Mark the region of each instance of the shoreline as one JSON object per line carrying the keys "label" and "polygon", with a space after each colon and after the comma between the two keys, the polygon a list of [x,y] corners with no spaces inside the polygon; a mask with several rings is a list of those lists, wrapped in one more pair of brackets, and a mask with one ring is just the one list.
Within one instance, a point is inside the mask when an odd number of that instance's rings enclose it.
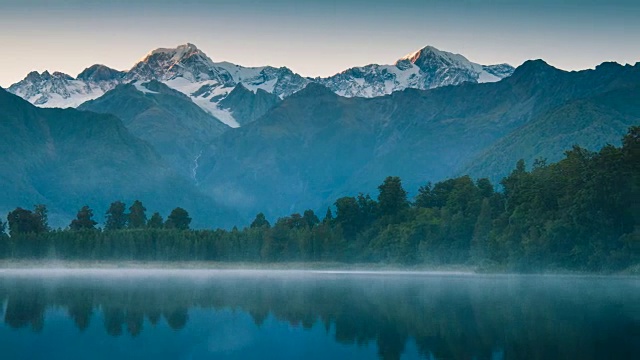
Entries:
{"label": "shoreline", "polygon": [[637,266],[617,272],[606,273],[602,272],[555,271],[548,270],[537,272],[523,272],[493,271],[465,265],[429,266],[423,264],[419,265],[401,266],[396,264],[366,263],[312,262],[259,263],[247,262],[218,262],[196,261],[191,262],[179,261],[63,261],[59,260],[43,261],[17,260],[1,260],[0,265],[0,276],[11,275],[98,275],[102,274],[157,275],[167,276],[197,274],[201,275],[226,274],[266,275],[289,274],[359,275],[454,276],[556,276],[599,277],[639,277]]}
{"label": "shoreline", "polygon": [[7,261],[0,261],[0,272],[7,270],[86,270],[161,270],[165,271],[200,270],[232,271],[236,270],[255,271],[268,271],[331,272],[348,272],[373,273],[377,272],[418,273],[432,272],[470,274],[477,274],[476,267],[455,265],[449,266],[426,266],[422,265],[408,266],[401,266],[393,264],[350,263],[330,262],[298,262],[266,263],[244,262],[170,261],[50,261],[18,261],[11,260]]}

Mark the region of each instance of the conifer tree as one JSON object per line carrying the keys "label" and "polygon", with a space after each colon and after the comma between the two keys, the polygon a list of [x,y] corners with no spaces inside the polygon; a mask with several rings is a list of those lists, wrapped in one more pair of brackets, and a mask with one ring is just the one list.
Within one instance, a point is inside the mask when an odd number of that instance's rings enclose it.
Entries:
{"label": "conifer tree", "polygon": [[162,217],[158,212],[154,212],[151,217],[147,223],[147,227],[154,229],[159,229],[163,227],[164,226],[164,222]]}
{"label": "conifer tree", "polygon": [[118,201],[114,201],[110,206],[106,213],[105,231],[110,231],[124,229],[127,224],[128,216],[125,212],[126,206],[124,202]]}
{"label": "conifer tree", "polygon": [[485,253],[484,251],[487,247],[492,224],[490,202],[489,198],[484,198],[482,202],[481,209],[474,227],[473,236],[471,243],[471,255],[474,260],[479,260],[485,257]]}
{"label": "conifer tree", "polygon": [[381,215],[395,215],[407,208],[408,208],[409,204],[407,200],[407,192],[403,189],[400,178],[396,176],[390,176],[385,179],[383,183],[378,187],[379,191],[378,202]]}
{"label": "conifer tree", "polygon": [[76,219],[72,220],[69,226],[70,229],[75,231],[86,230],[94,230],[97,222],[93,220],[93,210],[86,205],[79,210],[77,214]]}
{"label": "conifer tree", "polygon": [[314,227],[320,222],[318,218],[315,214],[313,210],[308,209],[304,211],[303,216],[303,220],[308,228],[312,228]]}
{"label": "conifer tree", "polygon": [[39,204],[34,207],[34,215],[36,222],[36,228],[37,226],[36,232],[40,233],[42,232],[46,232],[50,230],[48,222],[48,211],[46,205],[42,204]]}
{"label": "conifer tree", "polygon": [[131,207],[129,209],[130,212],[128,218],[128,227],[132,229],[137,229],[146,227],[147,218],[146,215],[146,209],[143,205],[139,200],[135,200]]}
{"label": "conifer tree", "polygon": [[189,229],[189,226],[192,220],[189,216],[188,212],[184,208],[176,207],[171,213],[168,217],[165,226],[170,229],[187,230]]}
{"label": "conifer tree", "polygon": [[326,224],[331,222],[333,219],[333,215],[330,207],[328,207],[324,218],[322,222]]}
{"label": "conifer tree", "polygon": [[253,221],[250,226],[252,228],[269,228],[270,224],[263,213],[261,212],[262,213],[258,213]]}

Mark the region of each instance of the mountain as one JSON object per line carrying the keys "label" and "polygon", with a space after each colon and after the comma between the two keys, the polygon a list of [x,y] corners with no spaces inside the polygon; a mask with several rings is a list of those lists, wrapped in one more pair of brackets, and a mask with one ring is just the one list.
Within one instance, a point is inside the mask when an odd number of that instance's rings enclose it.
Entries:
{"label": "mountain", "polygon": [[465,82],[480,83],[498,81],[512,74],[514,68],[507,64],[485,66],[473,63],[461,55],[438,50],[430,45],[398,60],[394,65],[370,65],[352,68],[328,78],[318,78],[314,80],[322,84],[341,96],[352,97],[372,97],[385,95],[408,88],[423,89],[430,89],[450,85],[457,85]]}
{"label": "mountain", "polygon": [[47,71],[40,73],[35,71],[30,73],[21,81],[8,87],[8,91],[17,95],[37,106],[42,107],[59,108],[76,107],[88,100],[96,98],[102,95],[107,91],[113,88],[122,81],[123,73],[106,67],[101,65],[94,65],[80,73],[76,79],[64,73],[56,72],[52,74]]}
{"label": "mountain", "polygon": [[[374,97],[409,88],[427,89],[448,85],[455,85],[465,82],[486,82],[497,81],[510,75],[514,68],[506,64],[487,66],[472,63],[462,56],[442,51],[428,46],[397,61],[395,65],[371,65],[347,70],[331,77],[311,79],[302,77],[285,67],[245,67],[226,62],[215,62],[193,44],[188,43],[174,48],[161,48],[151,51],[128,71],[122,72],[99,65],[90,66],[75,78],[65,74],[31,73],[23,80],[11,86],[10,91],[41,107],[76,107],[89,100],[96,99],[120,83],[158,81],[188,96],[199,106],[231,127],[236,127],[256,119],[263,110],[262,106],[273,103],[275,98],[266,96],[265,92],[283,99],[297,92],[311,82],[318,82],[340,95],[350,97]],[[245,105],[238,101],[238,93],[234,94],[235,99],[220,103],[239,85],[255,94],[257,103],[243,95],[249,104]]]}
{"label": "mountain", "polygon": [[497,182],[509,173],[519,159],[523,159],[529,167],[537,160],[543,160],[547,163],[557,162],[563,158],[564,151],[569,150],[573,143],[591,151],[597,151],[606,144],[620,146],[620,134],[624,134],[629,127],[640,124],[640,85],[618,89],[594,96],[569,102],[562,106],[537,117],[493,144],[467,166],[461,173],[469,174],[476,177],[490,175],[492,181]]}
{"label": "mountain", "polygon": [[132,135],[117,117],[110,115],[104,115],[72,109],[41,109],[0,88],[0,175],[0,185],[3,190],[0,196],[0,213],[4,214],[18,206],[32,208],[34,204],[46,204],[50,211],[50,223],[55,226],[66,226],[80,207],[86,204],[92,207],[97,219],[101,218],[111,202],[121,200],[131,203],[135,199],[141,200],[150,211],[159,211],[166,216],[173,207],[182,206],[191,211],[195,223],[201,226],[211,218],[225,225],[223,214],[233,214],[202,195],[192,183],[171,170],[149,144]]}
{"label": "mountain", "polygon": [[77,77],[77,80],[81,80],[86,82],[101,83],[116,83],[121,80],[124,76],[126,72],[119,71],[100,64],[97,64],[83,70]]}
{"label": "mountain", "polygon": [[[198,179],[202,190],[228,205],[235,207],[248,218],[260,210],[273,217],[310,207],[317,210],[329,205],[339,197],[365,190],[373,193],[386,176],[396,175],[401,177],[406,188],[414,191],[428,181],[436,181],[459,174],[470,167],[490,148],[513,135],[512,147],[505,150],[516,154],[534,149],[532,156],[536,158],[540,150],[531,144],[553,142],[554,150],[568,149],[575,143],[598,147],[609,141],[609,133],[619,139],[626,131],[625,125],[639,122],[634,112],[637,107],[633,92],[628,96],[617,97],[616,92],[622,94],[640,85],[640,66],[601,66],[594,70],[567,72],[555,68],[540,60],[526,62],[514,71],[513,75],[499,82],[478,84],[470,83],[427,90],[407,89],[377,98],[345,98],[318,84],[310,84],[303,90],[285,99],[257,121],[225,133],[202,155]],[[566,122],[582,122],[574,136],[555,137],[551,125],[525,142],[519,141],[532,130],[526,127],[552,123],[566,116]],[[576,118],[567,110],[583,102],[598,105],[598,121],[608,124],[607,136],[602,137],[595,118]],[[515,163],[504,162],[499,169],[492,168],[489,161],[473,174],[495,178],[514,167]],[[623,108],[625,118],[619,118]]]}
{"label": "mountain", "polygon": [[193,103],[189,97],[155,80],[144,82],[135,80],[131,83],[119,85],[99,98],[82,104],[78,109],[115,115],[121,119],[126,127],[134,135],[146,141],[175,169],[184,176],[194,178],[198,167],[198,158],[203,149],[218,136],[228,129],[229,127]]}
{"label": "mountain", "polygon": [[[169,86],[178,89],[186,86],[185,81],[192,84],[198,84],[198,90],[203,86],[209,88],[213,86],[219,89],[226,88],[226,92],[230,91],[236,85],[241,83],[246,87],[254,91],[261,89],[282,97],[288,96],[302,88],[308,81],[286,68],[260,67],[248,68],[226,62],[215,63],[193,44],[188,43],[174,48],[162,48],[154,50],[147,55],[128,72],[125,78],[131,80],[157,80],[167,82]],[[184,93],[189,94],[193,93],[192,89],[185,89]],[[204,89],[200,95],[204,94]]]}
{"label": "mountain", "polygon": [[278,104],[281,100],[278,96],[261,89],[257,89],[255,93],[247,89],[244,85],[240,83],[224,98],[218,104],[218,108],[228,111],[239,124],[243,126],[250,122],[254,121],[266,113]]}
{"label": "mountain", "polygon": [[[150,52],[132,67],[129,71],[121,72],[99,65],[90,66],[75,78],[61,73],[31,73],[23,80],[11,86],[9,91],[22,97],[40,107],[76,107],[89,100],[96,99],[119,84],[135,81],[146,82],[153,80],[161,82],[188,96],[200,107],[231,127],[238,127],[239,123],[233,116],[229,107],[218,107],[218,102],[225,97],[239,84],[255,93],[260,89],[281,98],[288,96],[303,88],[310,81],[286,68],[264,67],[244,67],[226,62],[214,62],[194,45],[190,43],[173,48],[160,48]],[[239,111],[252,114],[253,109]],[[239,121],[248,121],[245,117]],[[265,97],[260,93],[259,98]],[[233,111],[238,111],[237,106]]]}
{"label": "mountain", "polygon": [[[34,102],[74,101],[101,93],[97,98],[80,105],[80,109],[116,115],[121,118],[67,110],[39,109],[15,98],[0,111],[9,121],[1,136],[7,138],[1,181],[17,197],[1,199],[0,204],[46,202],[67,209],[71,206],[55,198],[57,191],[72,199],[95,196],[106,202],[101,186],[113,197],[136,176],[150,181],[146,190],[139,184],[132,188],[157,202],[180,196],[176,201],[190,202],[202,214],[220,221],[231,218],[221,212],[236,213],[246,222],[261,210],[271,218],[308,208],[323,209],[339,197],[365,191],[375,194],[377,186],[389,175],[401,176],[405,188],[413,191],[428,182],[468,173],[497,180],[511,170],[519,157],[531,164],[535,158],[556,159],[575,143],[595,150],[608,142],[617,143],[628,126],[639,123],[640,64],[623,66],[607,62],[594,69],[568,72],[553,67],[542,60],[531,60],[514,69],[507,65],[478,65],[463,57],[428,47],[399,59],[394,66],[376,65],[351,69],[328,80],[303,78],[284,68],[247,68],[227,63],[214,62],[191,43],[172,49],[155,49],[126,73],[96,65],[85,70],[75,79],[60,73],[31,74],[16,89],[27,93]],[[99,175],[86,177],[92,191],[76,191],[55,182],[67,178],[80,182],[83,171]],[[49,120],[66,131],[64,140],[49,140]],[[60,146],[68,150],[59,161],[48,152]],[[77,174],[61,172],[75,162],[86,166],[72,168]],[[108,118],[119,131],[102,129]],[[90,151],[77,151],[86,148],[99,149],[99,156]],[[145,171],[131,169],[137,161]],[[124,181],[112,174],[121,170]],[[35,124],[22,129],[21,121]],[[109,140],[116,144],[114,150],[108,147]],[[126,189],[125,197],[135,193]]]}

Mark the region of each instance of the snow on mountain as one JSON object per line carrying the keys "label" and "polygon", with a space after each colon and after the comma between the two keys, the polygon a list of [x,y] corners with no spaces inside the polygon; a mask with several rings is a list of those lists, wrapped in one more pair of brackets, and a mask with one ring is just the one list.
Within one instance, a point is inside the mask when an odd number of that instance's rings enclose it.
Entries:
{"label": "snow on mountain", "polygon": [[121,81],[121,77],[92,79],[86,69],[81,75],[85,74],[86,79],[76,79],[64,73],[56,72],[52,74],[47,71],[40,73],[35,71],[30,73],[21,81],[11,86],[8,90],[13,93],[40,107],[57,107],[62,108],[78,106],[86,101],[100,97],[107,91],[111,90]]}
{"label": "snow on mountain", "polygon": [[177,78],[183,78],[187,80],[191,83],[197,83],[205,81],[214,81],[222,85],[233,85],[233,80],[227,72],[215,66],[211,59],[194,45],[189,44],[181,45],[174,49],[168,49],[162,48],[154,50],[148,54],[142,59],[125,75],[125,79],[134,80],[152,80],[165,81]]}
{"label": "snow on mountain", "polygon": [[422,80],[419,68],[410,64],[397,66],[395,65],[379,65],[373,64],[367,66],[352,68],[328,78],[316,78],[315,81],[327,87],[339,95],[347,97],[373,97],[387,94],[408,88],[420,88]]}
{"label": "snow on mountain", "polygon": [[439,50],[431,46],[424,48],[400,58],[394,65],[369,65],[361,67],[352,68],[328,78],[318,78],[314,80],[326,86],[338,94],[344,96],[372,97],[385,95],[390,93],[408,88],[427,89],[450,85],[456,85],[465,82],[481,83],[498,81],[505,77],[510,76],[514,68],[507,64],[485,66],[471,62],[464,56]]}
{"label": "snow on mountain", "polygon": [[226,62],[215,63],[216,66],[225,70],[231,75],[236,85],[241,83],[246,88],[254,92],[260,89],[276,95],[282,98],[286,97],[304,88],[310,81],[297,74],[294,73],[289,69],[285,67],[277,68],[269,66],[248,68]]}
{"label": "snow on mountain", "polygon": [[447,52],[428,46],[400,59],[393,65],[370,65],[352,68],[328,78],[305,78],[285,67],[245,67],[227,62],[215,62],[193,44],[188,43],[174,48],[161,48],[151,51],[126,72],[117,71],[102,65],[95,65],[86,69],[75,78],[58,72],[52,74],[32,72],[23,80],[11,86],[8,90],[40,107],[76,107],[86,101],[97,98],[121,83],[156,80],[189,96],[193,102],[231,127],[241,126],[233,116],[234,110],[219,104],[239,83],[255,94],[259,89],[276,95],[282,99],[302,89],[311,82],[320,83],[341,96],[352,97],[372,97],[384,95],[408,88],[427,89],[466,82],[495,82],[512,74],[514,68],[506,64],[484,66],[471,62],[462,55]]}
{"label": "snow on mountain", "polygon": [[262,67],[248,68],[226,62],[214,62],[193,44],[185,44],[173,49],[158,49],[151,52],[135,65],[125,76],[125,80],[158,80],[175,89],[190,96],[195,103],[231,127],[241,126],[232,114],[232,110],[218,106],[219,101],[226,97],[239,83],[255,93],[259,89],[284,97],[302,89],[310,81],[286,68]]}
{"label": "snow on mountain", "polygon": [[134,81],[130,83],[136,88],[136,89],[144,94],[159,94],[159,92],[155,91],[153,91],[147,88],[148,84],[147,86],[148,83],[144,83],[141,81]]}

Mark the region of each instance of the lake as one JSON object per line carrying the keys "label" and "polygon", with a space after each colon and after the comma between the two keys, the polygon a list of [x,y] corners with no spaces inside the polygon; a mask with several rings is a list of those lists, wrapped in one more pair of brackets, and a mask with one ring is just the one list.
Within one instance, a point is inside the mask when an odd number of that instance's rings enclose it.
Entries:
{"label": "lake", "polygon": [[549,276],[525,276],[419,273],[204,270],[129,270],[123,269],[77,270],[0,270],[0,359],[377,359],[640,359],[640,280],[631,277]]}

